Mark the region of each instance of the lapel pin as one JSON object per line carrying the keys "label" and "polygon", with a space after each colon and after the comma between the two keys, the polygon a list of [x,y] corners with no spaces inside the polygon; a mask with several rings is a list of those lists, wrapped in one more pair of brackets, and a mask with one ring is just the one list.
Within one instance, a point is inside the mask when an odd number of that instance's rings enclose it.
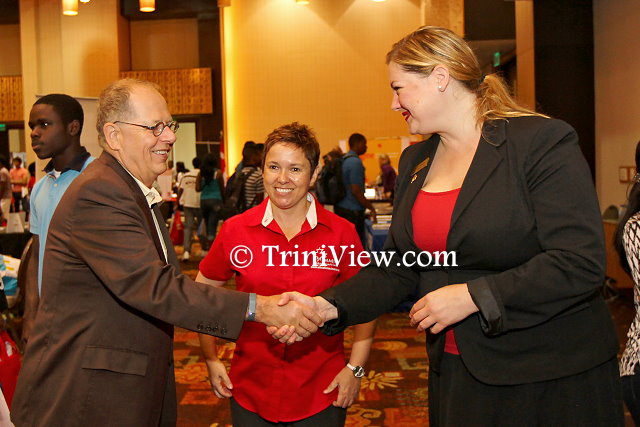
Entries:
{"label": "lapel pin", "polygon": [[423,169],[427,166],[430,160],[430,157],[428,157],[420,163],[415,167],[413,171],[413,175],[410,183],[413,183],[417,178],[417,174]]}

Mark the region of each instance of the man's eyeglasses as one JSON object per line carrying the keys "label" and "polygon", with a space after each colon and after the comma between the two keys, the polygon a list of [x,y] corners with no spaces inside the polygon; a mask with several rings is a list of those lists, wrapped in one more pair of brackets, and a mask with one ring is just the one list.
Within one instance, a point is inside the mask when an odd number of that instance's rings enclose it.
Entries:
{"label": "man's eyeglasses", "polygon": [[170,121],[172,122],[165,123],[161,121],[152,126],[145,125],[126,122],[120,121],[116,121],[112,123],[119,123],[131,125],[136,126],[147,129],[152,131],[154,136],[159,137],[167,126],[171,131],[175,133],[179,128],[179,123],[175,121]]}

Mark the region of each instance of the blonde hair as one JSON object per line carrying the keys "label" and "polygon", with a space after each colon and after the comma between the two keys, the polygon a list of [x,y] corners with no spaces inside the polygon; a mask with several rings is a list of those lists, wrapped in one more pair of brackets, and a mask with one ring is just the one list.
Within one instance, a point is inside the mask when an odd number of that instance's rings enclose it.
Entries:
{"label": "blonde hair", "polygon": [[391,50],[387,53],[386,60],[387,65],[392,62],[401,66],[404,71],[425,76],[429,76],[437,65],[444,65],[448,70],[450,75],[467,89],[476,95],[477,99],[476,119],[480,122],[487,120],[504,119],[511,117],[528,116],[545,116],[522,106],[512,97],[505,82],[496,73],[484,76],[476,56],[470,47],[463,39],[453,32],[447,29],[433,26],[423,26],[394,44]]}
{"label": "blonde hair", "polygon": [[160,92],[160,88],[157,84],[147,81],[128,78],[115,81],[109,85],[102,91],[98,100],[96,128],[98,133],[99,142],[103,149],[106,145],[106,140],[103,132],[103,128],[106,123],[121,120],[125,121],[129,118],[131,111],[131,107],[129,103],[130,95],[134,87],[141,86],[149,88]]}

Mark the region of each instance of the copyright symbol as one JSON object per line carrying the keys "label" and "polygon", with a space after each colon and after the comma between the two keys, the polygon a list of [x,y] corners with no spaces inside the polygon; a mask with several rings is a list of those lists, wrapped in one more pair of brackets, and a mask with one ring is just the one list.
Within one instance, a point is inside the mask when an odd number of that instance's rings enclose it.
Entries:
{"label": "copyright symbol", "polygon": [[230,261],[233,266],[240,269],[248,267],[252,263],[253,259],[253,255],[250,249],[246,246],[242,245],[238,245],[231,250],[230,257]]}

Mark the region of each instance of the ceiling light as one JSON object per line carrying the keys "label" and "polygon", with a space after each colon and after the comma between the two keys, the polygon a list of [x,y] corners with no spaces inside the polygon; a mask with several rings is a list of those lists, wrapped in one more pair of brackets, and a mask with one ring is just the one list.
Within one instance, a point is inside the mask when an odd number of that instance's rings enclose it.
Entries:
{"label": "ceiling light", "polygon": [[295,0],[296,2],[296,4],[303,5],[307,5],[311,2],[308,0]]}
{"label": "ceiling light", "polygon": [[81,0],[79,1],[83,3],[87,3],[91,0]]}
{"label": "ceiling light", "polygon": [[142,12],[154,12],[155,10],[155,0],[139,0],[139,10]]}
{"label": "ceiling light", "polygon": [[74,16],[78,14],[78,0],[62,0],[62,6],[63,14],[69,16]]}

